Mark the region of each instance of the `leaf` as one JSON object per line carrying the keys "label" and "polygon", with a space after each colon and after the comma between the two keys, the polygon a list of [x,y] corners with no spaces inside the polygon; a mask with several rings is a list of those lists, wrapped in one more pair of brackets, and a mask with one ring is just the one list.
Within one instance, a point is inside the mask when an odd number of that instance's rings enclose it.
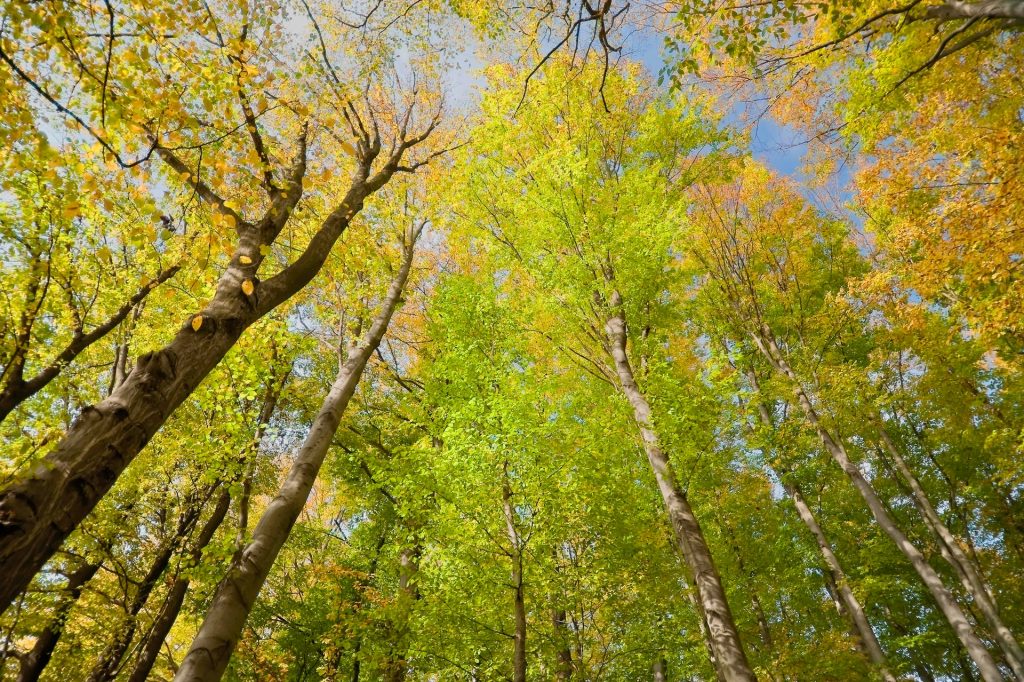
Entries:
{"label": "leaf", "polygon": [[266,244],[261,244],[259,248],[259,253],[260,251],[261,256],[265,256],[269,255],[270,251],[270,246]]}
{"label": "leaf", "polygon": [[63,215],[65,218],[70,219],[77,217],[81,214],[81,205],[77,202],[73,202],[66,205],[63,209]]}
{"label": "leaf", "polygon": [[242,291],[248,296],[252,295],[254,291],[254,285],[252,280],[247,279],[243,281],[241,287]]}
{"label": "leaf", "polygon": [[191,322],[191,326],[194,331],[198,332],[202,325],[203,321],[203,315],[195,315]]}
{"label": "leaf", "polygon": [[251,258],[249,256],[245,255],[241,255],[239,258],[239,262],[243,265],[248,265],[252,263],[253,262]]}

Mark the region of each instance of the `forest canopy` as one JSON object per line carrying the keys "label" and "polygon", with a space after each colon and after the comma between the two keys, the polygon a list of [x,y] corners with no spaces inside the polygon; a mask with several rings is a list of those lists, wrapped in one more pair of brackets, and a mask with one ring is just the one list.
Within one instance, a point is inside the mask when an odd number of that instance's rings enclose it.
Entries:
{"label": "forest canopy", "polygon": [[440,681],[1024,681],[1024,2],[1017,0],[550,1],[538,4],[468,0],[0,0],[0,679],[107,682],[250,680]]}

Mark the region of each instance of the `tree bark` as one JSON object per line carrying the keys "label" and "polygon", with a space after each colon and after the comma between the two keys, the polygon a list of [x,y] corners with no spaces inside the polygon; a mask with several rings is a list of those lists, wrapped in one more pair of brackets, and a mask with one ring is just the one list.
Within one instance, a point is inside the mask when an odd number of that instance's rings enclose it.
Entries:
{"label": "tree bark", "polygon": [[625,314],[621,294],[615,290],[610,301],[611,312],[606,321],[606,335],[620,388],[632,407],[635,421],[641,433],[643,444],[676,536],[677,545],[694,576],[698,600],[706,617],[716,668],[726,682],[749,682],[757,679],[747,659],[729,606],[721,579],[701,528],[685,494],[680,487],[667,455],[662,451],[658,437],[651,425],[651,410],[646,398],[636,383],[626,350],[627,339]]}
{"label": "tree bark", "polygon": [[652,669],[654,682],[667,682],[668,678],[667,671],[667,662],[664,657],[659,657],[655,662]]}
{"label": "tree bark", "polygon": [[565,609],[553,609],[552,614],[552,622],[555,638],[557,652],[556,656],[555,679],[559,682],[567,682],[571,679],[573,666],[571,649],[569,644],[568,635],[567,614]]}
{"label": "tree bark", "polygon": [[[142,643],[139,656],[127,682],[146,682],[165,640],[178,617],[190,584],[190,578],[186,575],[177,575],[159,613]],[[203,552],[226,517],[230,504],[230,493],[226,490],[220,495],[214,511],[201,530],[193,545],[190,558],[192,565],[198,565]]]}
{"label": "tree bark", "polygon": [[101,561],[84,564],[69,576],[65,597],[58,606],[52,620],[38,637],[31,650],[21,657],[17,682],[36,682],[49,662],[62,634],[66,620],[72,608],[79,598],[84,587],[100,568]]}
{"label": "tree bark", "polygon": [[[846,616],[850,620],[858,647],[878,669],[885,682],[896,682],[895,676],[889,669],[887,659],[859,601],[851,588],[845,572],[828,539],[809,506],[797,484],[786,480],[786,470],[775,474],[792,500],[799,517],[813,537],[830,575],[832,584],[840,601]],[[771,430],[775,428],[774,420],[765,402],[759,398],[757,405],[758,416],[763,425]],[[754,369],[748,366],[746,373],[753,390],[760,394],[760,384]]]}
{"label": "tree bark", "polygon": [[217,589],[213,602],[193,642],[174,679],[179,682],[219,680],[224,672],[252,607],[279,552],[304,506],[347,406],[370,357],[378,346],[397,307],[410,270],[417,231],[408,239],[402,264],[365,339],[361,344],[353,343],[322,406],[313,423],[277,496],[270,503],[254,529],[252,538]]}
{"label": "tree bark", "polygon": [[825,448],[844,472],[864,499],[875,520],[910,562],[972,659],[978,667],[985,682],[998,682],[1004,678],[981,640],[974,631],[970,622],[941,578],[922,553],[901,530],[884,505],[874,489],[850,458],[841,442],[837,442],[821,422],[803,386],[779,349],[767,324],[763,324],[759,331],[752,334],[753,341],[775,370],[788,379],[808,423],[816,432]]}
{"label": "tree bark", "polygon": [[[385,185],[398,170],[410,171],[426,162],[401,167],[403,153],[429,136],[440,120],[436,116],[424,132],[406,138],[409,111],[393,150],[384,164],[371,175],[372,166],[382,147],[378,133],[363,133],[358,143],[357,169],[346,195],[322,223],[304,251],[289,266],[265,282],[258,282],[257,273],[269,245],[274,243],[301,197],[306,160],[306,132],[300,136],[300,151],[284,183],[286,189],[273,189],[270,207],[259,223],[249,223],[229,208],[209,188],[196,180],[196,191],[220,213],[229,212],[237,224],[237,249],[219,282],[213,299],[199,314],[190,316],[172,341],[161,350],[142,355],[125,381],[108,397],[83,411],[54,450],[0,492],[0,613],[27,587],[33,576],[109,490],[127,466],[179,406],[236,343],[247,328],[302,289],[319,272],[334,245],[369,196]],[[167,150],[155,148],[177,172],[191,173],[190,169]],[[241,288],[246,281],[255,287],[250,295]]]}
{"label": "tree bark", "polygon": [[510,545],[509,557],[512,563],[511,577],[513,592],[514,638],[513,663],[513,682],[526,682],[527,669],[526,650],[527,624],[523,577],[523,546],[515,521],[515,513],[512,500],[513,496],[508,476],[508,464],[506,460],[503,467],[502,498],[506,530]]}
{"label": "tree bark", "polygon": [[930,18],[947,20],[954,19],[1003,19],[1013,21],[1019,21],[1024,20],[1024,3],[1020,0],[980,0],[976,2],[967,2],[963,0],[945,0],[941,4],[928,7],[927,14]]}
{"label": "tree bark", "polygon": [[942,556],[954,569],[962,584],[989,625],[996,641],[1018,680],[1024,680],[1024,651],[1002,619],[990,587],[985,581],[976,565],[964,552],[959,542],[938,514],[920,483],[892,440],[884,426],[879,432],[882,446],[892,460],[900,476],[910,489],[912,501],[939,544]]}

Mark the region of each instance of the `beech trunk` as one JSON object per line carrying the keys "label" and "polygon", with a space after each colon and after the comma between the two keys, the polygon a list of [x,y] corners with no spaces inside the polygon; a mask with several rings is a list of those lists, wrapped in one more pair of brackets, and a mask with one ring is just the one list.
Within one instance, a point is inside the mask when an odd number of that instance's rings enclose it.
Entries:
{"label": "beech trunk", "polygon": [[844,472],[861,495],[878,524],[908,559],[979,670],[985,682],[999,682],[1003,677],[993,659],[974,630],[971,623],[941,578],[920,550],[913,544],[892,517],[874,489],[850,458],[841,442],[836,441],[821,421],[800,381],[778,347],[769,328],[764,324],[759,332],[752,335],[754,342],[775,370],[788,379],[808,423],[816,432],[825,448]]}
{"label": "beech trunk", "polygon": [[677,545],[693,575],[698,599],[707,622],[710,646],[713,651],[715,668],[725,682],[746,682],[757,680],[748,661],[731,611],[721,579],[702,530],[685,494],[679,486],[678,480],[651,424],[651,411],[649,403],[637,385],[626,350],[627,340],[625,314],[620,293],[615,291],[610,300],[611,313],[605,323],[610,352],[621,389],[633,409],[635,422],[640,430],[644,447],[675,534]]}
{"label": "beech trunk", "polygon": [[335,380],[298,453],[284,483],[259,520],[250,541],[233,564],[217,590],[210,608],[174,679],[179,682],[219,680],[224,673],[251,609],[279,552],[304,506],[348,404],[370,357],[379,345],[401,297],[411,266],[416,233],[408,240],[402,264],[366,337],[361,343],[353,343],[340,367]]}

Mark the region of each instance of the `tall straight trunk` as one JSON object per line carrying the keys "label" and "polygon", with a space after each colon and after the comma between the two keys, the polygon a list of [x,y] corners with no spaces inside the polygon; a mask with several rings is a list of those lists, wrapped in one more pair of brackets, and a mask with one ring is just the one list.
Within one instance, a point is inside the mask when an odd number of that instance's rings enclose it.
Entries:
{"label": "tall straight trunk", "polygon": [[610,301],[611,310],[605,329],[620,388],[632,407],[635,421],[640,431],[644,447],[675,534],[678,547],[693,574],[698,599],[707,621],[716,667],[725,682],[748,682],[756,679],[741,642],[721,579],[702,530],[685,494],[680,487],[676,476],[652,426],[650,405],[636,383],[627,352],[626,320],[621,294],[615,290]]}
{"label": "tall straight trunk", "polygon": [[[374,171],[373,165],[382,147],[375,123],[373,135],[353,129],[358,141],[356,169],[348,191],[321,224],[307,246],[289,266],[261,283],[257,273],[267,254],[267,246],[275,243],[300,199],[306,166],[306,130],[299,137],[299,152],[292,167],[280,178],[285,189],[271,188],[269,208],[260,221],[251,224],[231,209],[207,186],[194,179],[196,192],[218,212],[230,214],[237,227],[236,250],[218,283],[212,301],[197,314],[188,317],[169,344],[160,350],[142,355],[127,378],[105,399],[84,409],[54,449],[0,492],[0,612],[4,611],[64,541],[112,487],[120,475],[180,405],[238,341],[245,330],[305,287],[321,269],[338,239],[374,192],[383,187],[400,168],[404,152],[427,138],[440,121],[436,116],[423,133],[408,136],[404,125],[388,159]],[[193,171],[166,149],[155,148],[174,170],[194,178]]]}
{"label": "tall straight trunk", "polygon": [[380,343],[399,301],[411,268],[414,245],[422,226],[408,232],[402,264],[394,279],[365,339],[360,343],[355,339],[340,367],[331,389],[313,423],[278,494],[269,504],[254,529],[252,538],[217,589],[212,603],[197,634],[174,679],[182,682],[219,680],[224,673],[251,609],[292,527],[303,509],[343,415],[369,359]]}
{"label": "tall straight trunk", "polygon": [[892,460],[900,476],[910,489],[912,501],[923,517],[927,526],[938,542],[943,558],[953,567],[965,589],[989,625],[997,643],[1018,680],[1024,680],[1024,651],[1002,619],[991,589],[982,576],[977,566],[962,549],[959,541],[938,514],[920,483],[894,443],[885,428],[880,428],[880,440],[884,450]]}
{"label": "tall straight trunk", "polygon": [[910,562],[981,673],[985,682],[1000,682],[1003,678],[995,662],[950,591],[919,549],[913,544],[892,517],[874,489],[850,458],[841,442],[836,441],[820,420],[803,386],[779,349],[770,328],[765,324],[752,336],[756,345],[775,370],[788,379],[808,423],[816,432],[825,448],[844,472],[861,495],[878,524]]}
{"label": "tall straight trunk", "polygon": [[783,480],[783,486],[792,500],[801,520],[813,536],[830,575],[846,616],[850,619],[858,647],[864,652],[872,663],[877,666],[882,677],[887,682],[895,682],[896,678],[888,668],[888,662],[863,608],[850,586],[847,576],[827,537],[814,516],[800,489],[796,484]]}
{"label": "tall straight trunk", "polygon": [[[786,471],[774,472],[793,502],[799,517],[813,537],[830,575],[832,584],[841,603],[843,611],[851,623],[858,647],[878,669],[885,682],[896,682],[895,676],[889,669],[886,657],[865,613],[863,607],[851,589],[847,576],[827,537],[818,522],[797,484],[786,479]],[[775,428],[774,420],[765,402],[759,398],[757,405],[758,416],[763,425],[771,430]],[[760,393],[760,385],[756,373],[752,367],[747,367],[746,374],[753,390]]]}
{"label": "tall straight trunk", "polygon": [[130,645],[138,627],[138,617],[180,546],[191,532],[201,513],[204,500],[193,498],[181,512],[174,536],[164,542],[154,557],[146,574],[140,583],[127,611],[125,623],[115,630],[113,639],[102,653],[87,678],[87,682],[107,682],[114,679],[119,671],[122,658]]}
{"label": "tall straight trunk", "polygon": [[[138,658],[127,682],[146,682],[165,640],[178,617],[190,584],[190,578],[185,574],[176,576],[158,615],[143,640]],[[201,530],[192,547],[190,559],[192,565],[198,565],[203,552],[226,517],[231,499],[229,491],[225,490],[220,495],[215,509]]]}
{"label": "tall straight trunk", "polygon": [[73,572],[69,577],[64,596],[56,609],[52,620],[39,635],[31,650],[21,657],[17,682],[36,682],[48,664],[63,632],[67,617],[80,596],[84,587],[100,568],[100,561],[85,564]]}
{"label": "tall straight trunk", "polygon": [[503,468],[502,499],[507,534],[511,548],[509,554],[512,564],[511,576],[513,592],[514,640],[513,663],[513,682],[526,682],[527,667],[526,650],[527,625],[523,576],[523,545],[515,521],[515,513],[512,500],[513,495],[508,478],[508,462],[506,461]]}

